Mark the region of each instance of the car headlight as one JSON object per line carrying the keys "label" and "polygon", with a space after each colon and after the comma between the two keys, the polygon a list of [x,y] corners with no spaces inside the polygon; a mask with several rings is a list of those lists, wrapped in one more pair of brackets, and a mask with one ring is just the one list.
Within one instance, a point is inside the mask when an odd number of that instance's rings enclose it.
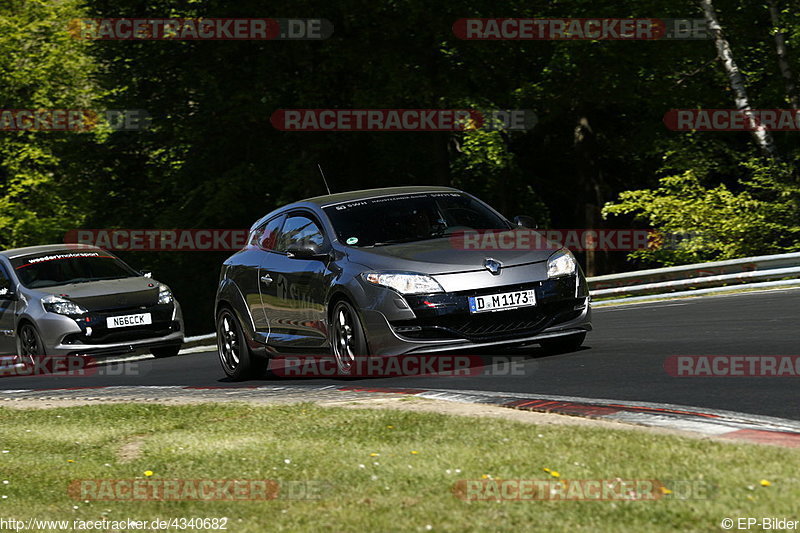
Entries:
{"label": "car headlight", "polygon": [[552,278],[571,275],[575,274],[577,270],[577,263],[574,257],[570,251],[566,249],[562,249],[551,256],[548,260],[547,268],[548,278]]}
{"label": "car headlight", "polygon": [[42,304],[45,310],[45,311],[63,315],[82,315],[87,313],[87,310],[75,303],[65,298],[54,295],[50,295],[42,298]]}
{"label": "car headlight", "polygon": [[422,274],[399,272],[368,272],[363,274],[364,279],[370,283],[391,288],[403,294],[409,294],[432,293],[444,292],[440,284],[431,277],[427,275]]}
{"label": "car headlight", "polygon": [[158,304],[168,304],[173,303],[174,299],[170,289],[165,284],[159,284],[159,291]]}

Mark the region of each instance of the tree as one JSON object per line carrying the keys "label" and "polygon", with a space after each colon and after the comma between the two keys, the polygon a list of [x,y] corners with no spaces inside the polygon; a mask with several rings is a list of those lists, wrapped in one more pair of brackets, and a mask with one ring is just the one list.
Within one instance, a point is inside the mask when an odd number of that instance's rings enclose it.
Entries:
{"label": "tree", "polygon": [[[73,39],[66,30],[68,21],[80,13],[78,0],[66,0],[59,2],[14,0],[0,5],[0,101],[5,109],[91,109],[97,101],[99,90],[93,79],[95,68],[86,43]],[[94,142],[103,133],[0,131],[0,246],[15,246],[61,239],[67,230],[81,223],[85,214],[80,205],[75,203],[69,175],[64,172],[65,159],[80,154],[81,147]]]}
{"label": "tree", "polygon": [[743,78],[740,70],[734,58],[733,52],[728,41],[724,36],[712,0],[699,0],[709,28],[713,34],[719,58],[729,79],[730,86],[734,93],[734,98],[737,109],[743,112],[748,121],[749,127],[757,144],[764,154],[771,157],[776,157],[777,151],[772,136],[769,131],[758,125],[752,110]]}

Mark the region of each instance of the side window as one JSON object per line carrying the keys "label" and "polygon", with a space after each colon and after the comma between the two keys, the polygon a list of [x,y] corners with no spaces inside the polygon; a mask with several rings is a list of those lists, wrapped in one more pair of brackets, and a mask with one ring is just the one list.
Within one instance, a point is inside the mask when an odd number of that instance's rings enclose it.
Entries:
{"label": "side window", "polygon": [[283,216],[278,216],[266,222],[253,231],[249,242],[251,245],[255,245],[265,250],[275,250],[276,241],[284,218]]}
{"label": "side window", "polygon": [[322,246],[325,240],[322,231],[314,220],[304,215],[296,214],[288,217],[284,225],[283,230],[278,241],[277,250],[284,251],[293,245],[302,245],[308,243],[313,243],[318,246]]}
{"label": "side window", "polygon": [[252,231],[249,236],[248,245],[257,246],[259,243],[262,236],[267,223],[266,222],[261,225]]}
{"label": "side window", "polygon": [[8,275],[4,266],[0,264],[0,296],[7,295],[12,289],[10,277]]}

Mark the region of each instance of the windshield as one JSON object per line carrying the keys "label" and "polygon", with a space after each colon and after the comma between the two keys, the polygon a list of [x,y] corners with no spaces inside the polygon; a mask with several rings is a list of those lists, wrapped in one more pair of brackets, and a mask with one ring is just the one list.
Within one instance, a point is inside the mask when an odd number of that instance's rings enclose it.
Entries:
{"label": "windshield", "polygon": [[474,230],[506,230],[511,228],[507,222],[482,203],[469,196],[457,193],[426,193],[376,198],[343,203],[324,208],[341,242],[351,246],[365,247],[418,241],[448,236],[458,232]]}
{"label": "windshield", "polygon": [[54,253],[16,258],[11,261],[21,284],[31,289],[78,283],[140,276],[141,275],[117,258],[107,253],[99,252],[74,252]]}

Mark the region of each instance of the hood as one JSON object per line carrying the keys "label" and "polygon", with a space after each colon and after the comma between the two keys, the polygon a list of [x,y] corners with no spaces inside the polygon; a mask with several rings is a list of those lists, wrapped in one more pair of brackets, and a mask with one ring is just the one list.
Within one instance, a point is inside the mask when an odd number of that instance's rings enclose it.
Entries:
{"label": "hood", "polygon": [[417,272],[431,275],[485,270],[484,261],[489,258],[499,261],[505,267],[546,261],[558,248],[543,250],[506,250],[498,249],[470,250],[458,249],[448,237],[423,241],[382,246],[371,248],[349,248],[347,252],[350,260],[375,270],[400,270]]}
{"label": "hood", "polygon": [[105,280],[48,287],[35,289],[45,294],[64,295],[68,299],[80,305],[89,311],[98,311],[153,306],[158,302],[159,283],[149,278],[139,277],[132,277],[114,280]]}

